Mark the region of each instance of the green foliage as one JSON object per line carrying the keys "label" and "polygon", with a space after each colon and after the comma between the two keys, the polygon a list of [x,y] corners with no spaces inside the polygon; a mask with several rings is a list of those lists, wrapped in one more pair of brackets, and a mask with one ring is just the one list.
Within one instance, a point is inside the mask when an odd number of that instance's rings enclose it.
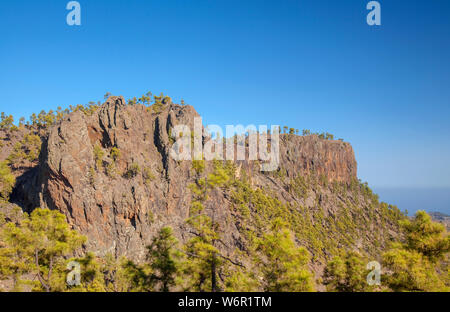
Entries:
{"label": "green foliage", "polygon": [[185,251],[187,255],[187,260],[184,267],[184,274],[188,276],[185,287],[186,290],[199,291],[217,291],[219,288],[215,279],[217,273],[222,269],[224,262],[219,256],[220,252],[215,245],[218,239],[220,238],[218,225],[205,215],[198,215],[189,219],[188,223],[194,230],[196,234],[188,241],[185,247]]}
{"label": "green foliage", "polygon": [[178,242],[174,236],[171,228],[167,227],[161,229],[153,240],[150,246],[148,246],[147,260],[150,262],[150,266],[152,273],[150,277],[150,281],[154,289],[165,292],[169,292],[170,288],[176,285],[176,278],[179,272],[180,260],[182,256],[181,252],[177,250]]}
{"label": "green foliage", "polygon": [[56,119],[53,111],[51,109],[47,114],[43,109],[38,115],[38,126],[42,128],[45,128],[52,125],[55,121]]}
{"label": "green foliage", "polygon": [[14,126],[14,119],[12,115],[6,116],[4,112],[1,112],[0,127],[0,129],[12,129],[10,128]]}
{"label": "green foliage", "polygon": [[[430,216],[423,211],[418,211],[415,216],[414,220],[403,220],[401,224],[406,236],[405,243],[395,243],[388,251],[383,254],[383,264],[389,270],[385,277],[390,288],[395,291],[449,291],[448,276],[448,254],[450,250],[450,238],[443,225],[432,221]],[[443,273],[439,273],[443,268]]]}
{"label": "green foliage", "polygon": [[115,258],[111,253],[107,253],[101,260],[101,266],[100,270],[103,275],[104,279],[105,290],[108,292],[121,292],[134,291],[132,283],[129,273],[126,269],[126,265],[128,261],[125,257]]}
{"label": "green foliage", "polygon": [[129,179],[131,179],[135,177],[139,174],[140,170],[140,168],[139,164],[133,162],[129,167],[126,173],[125,172],[125,177]]}
{"label": "green foliage", "polygon": [[324,133],[313,133],[316,135],[321,139],[326,140],[334,140],[334,135],[327,132],[322,132]]}
{"label": "green foliage", "polygon": [[186,221],[193,236],[186,244],[184,248],[186,255],[186,260],[183,267],[184,274],[188,276],[186,282],[183,286],[185,290],[202,291],[217,291],[224,288],[224,285],[218,280],[218,276],[225,271],[226,259],[222,254],[217,245],[221,237],[221,230],[219,224],[210,215],[214,216],[216,212],[216,208],[213,203],[208,204],[208,193],[215,189],[224,187],[230,178],[227,172],[228,168],[223,166],[223,163],[219,161],[214,161],[214,171],[208,175],[208,179],[200,177],[200,172],[203,172],[203,163],[198,162],[192,165],[197,173],[197,178],[195,183],[190,185],[193,196],[190,212],[190,216]]}
{"label": "green foliage", "polygon": [[100,103],[94,104],[96,103],[91,101],[86,105],[79,104],[75,106],[70,105],[68,111],[64,112],[64,114],[66,114],[70,112],[74,112],[79,111],[83,112],[85,115],[90,116],[94,114],[100,106]]}
{"label": "green foliage", "polygon": [[167,96],[164,96],[162,92],[160,95],[161,96],[154,96],[154,103],[151,107],[151,110],[155,113],[160,113],[161,111],[164,107],[172,102],[171,98]]}
{"label": "green foliage", "polygon": [[41,148],[41,138],[37,135],[31,133],[27,133],[22,140],[16,143],[11,154],[8,156],[8,160],[12,165],[17,165],[21,163],[26,160],[32,162],[38,159]]}
{"label": "green foliage", "polygon": [[[83,257],[73,258],[60,258],[54,263],[52,273],[50,279],[51,291],[56,292],[104,292],[107,290],[105,282],[105,277],[102,270],[102,264],[96,256],[92,252],[87,252]],[[76,285],[70,286],[67,282],[68,275],[75,267],[72,266],[73,263],[78,263],[80,270],[80,283]],[[40,291],[39,284],[34,290],[36,291]]]}
{"label": "green foliage", "polygon": [[137,98],[135,97],[132,98],[128,100],[128,105],[136,105],[137,103]]}
{"label": "green foliage", "polygon": [[383,278],[393,291],[449,291],[448,286],[446,287],[442,277],[437,273],[435,265],[428,260],[424,255],[416,251],[405,249],[398,245],[394,245],[392,249],[384,253],[383,258],[383,263],[391,273],[387,274]]}
{"label": "green foliage", "polygon": [[192,167],[196,174],[199,175],[203,173],[205,169],[205,161],[203,160],[193,160],[192,163]]}
{"label": "green foliage", "polygon": [[0,201],[6,201],[9,199],[9,195],[10,195],[15,184],[15,178],[11,171],[11,170],[8,165],[7,161],[3,161],[1,162],[0,163]]}
{"label": "green foliage", "polygon": [[153,224],[154,220],[155,222],[155,217],[153,212],[149,210],[147,214],[147,216],[149,224]]}
{"label": "green foliage", "polygon": [[[236,215],[236,221],[240,226],[240,230],[246,238],[248,244],[252,244],[255,238],[269,230],[267,226],[278,216],[289,225],[299,242],[311,252],[314,261],[323,263],[334,256],[339,255],[342,248],[356,248],[356,239],[367,232],[367,221],[375,224],[370,239],[365,240],[365,248],[371,256],[381,252],[382,242],[393,238],[389,236],[388,227],[398,228],[398,222],[404,217],[395,206],[388,206],[384,210],[374,194],[356,181],[351,186],[344,183],[320,183],[320,176],[313,173],[288,179],[283,168],[273,174],[273,178],[281,180],[288,192],[299,201],[315,200],[315,208],[306,208],[297,202],[283,203],[267,189],[253,187],[246,177],[242,176],[240,180],[233,181],[231,188],[231,195]],[[335,212],[326,216],[320,202],[334,200],[340,198],[335,204],[337,208]],[[363,196],[363,203],[357,203]],[[375,210],[382,214],[374,214]]]}
{"label": "green foliage", "polygon": [[22,279],[22,275],[29,273],[34,268],[34,264],[31,260],[27,251],[26,247],[28,247],[29,239],[26,233],[24,233],[11,225],[9,225],[0,232],[0,280],[11,278],[13,282],[13,291],[21,291],[23,283]]}
{"label": "green foliage", "polygon": [[324,272],[324,279],[323,281],[329,291],[348,292],[365,292],[374,290],[374,286],[370,286],[367,282],[367,275],[371,272],[367,268],[368,259],[357,252],[344,252],[342,256],[337,256],[328,262],[327,266]]}
{"label": "green foliage", "polygon": [[114,162],[110,162],[112,163],[108,163],[108,165],[106,167],[106,173],[109,177],[114,179],[116,176],[116,167]]}
{"label": "green foliage", "polygon": [[162,100],[162,102],[164,105],[168,105],[172,103],[172,101],[171,97],[167,96],[164,96]]}
{"label": "green foliage", "polygon": [[262,256],[257,259],[263,278],[262,284],[265,291],[276,292],[294,291],[295,292],[313,291],[314,287],[313,274],[308,270],[309,254],[305,248],[296,246],[293,240],[293,235],[286,225],[279,217],[272,222],[271,232],[263,235],[262,239],[258,240],[258,245],[257,250],[261,252]]}
{"label": "green foliage", "polygon": [[2,239],[5,243],[7,248],[11,248],[16,253],[20,251],[20,255],[16,254],[16,258],[20,257],[24,263],[27,263],[36,275],[40,283],[38,288],[50,292],[53,288],[54,277],[52,274],[53,270],[61,259],[71,254],[85,242],[86,238],[80,235],[76,231],[71,230],[65,219],[65,216],[58,212],[46,209],[36,208],[29,217],[26,216],[20,224],[8,223],[5,227],[2,233]]}
{"label": "green foliage", "polygon": [[214,172],[208,175],[208,180],[207,178],[208,186],[212,188],[225,186],[229,181],[230,177],[226,170],[223,166],[221,162],[215,160],[214,165]]}
{"label": "green foliage", "polygon": [[93,150],[95,165],[96,163],[96,170],[99,170],[101,167],[102,169],[103,158],[105,154],[105,153],[100,145],[101,144],[96,143],[94,146]]}
{"label": "green foliage", "polygon": [[182,256],[181,252],[177,250],[178,243],[172,233],[171,228],[162,228],[147,248],[147,258],[148,263],[137,264],[130,260],[124,259],[120,266],[120,270],[121,288],[130,291],[161,291],[166,292],[177,285],[180,266]]}
{"label": "green foliage", "polygon": [[95,183],[96,175],[96,172],[94,168],[92,167],[89,168],[88,176],[89,182],[91,185],[92,187]]}
{"label": "green foliage", "polygon": [[225,283],[225,289],[223,289],[227,292],[254,292],[260,290],[260,283],[255,273],[250,271],[246,267],[241,270],[233,270],[227,277]]}
{"label": "green foliage", "polygon": [[146,105],[150,105],[151,104],[152,94],[151,92],[147,92],[147,94],[140,96],[142,97],[138,99],[138,103]]}
{"label": "green foliage", "polygon": [[146,292],[153,291],[151,281],[150,283],[151,270],[148,265],[144,264],[143,265],[139,265],[130,260],[124,259],[124,260],[121,266],[123,271],[123,275],[129,286],[127,290],[135,292]]}
{"label": "green foliage", "polygon": [[115,162],[120,158],[121,152],[120,154],[120,149],[116,147],[113,147],[111,150],[110,155],[111,157],[114,161]]}
{"label": "green foliage", "polygon": [[401,222],[401,225],[406,233],[406,243],[404,247],[409,250],[414,250],[420,253],[431,262],[434,263],[443,259],[446,254],[450,251],[450,237],[446,231],[444,225],[436,222],[432,221],[430,216],[424,211],[418,211],[413,221],[406,219]]}
{"label": "green foliage", "polygon": [[[94,254],[92,252],[88,252],[84,257],[69,259],[72,261],[77,261],[80,265],[80,271],[81,275],[80,284],[72,287],[69,286],[70,291],[83,292],[105,292],[106,288],[104,276],[101,265]],[[66,274],[63,274],[63,277],[66,277]]]}
{"label": "green foliage", "polygon": [[143,176],[144,182],[147,186],[151,184],[149,183],[155,179],[155,175],[153,173],[151,168],[149,167],[145,167],[142,172]]}

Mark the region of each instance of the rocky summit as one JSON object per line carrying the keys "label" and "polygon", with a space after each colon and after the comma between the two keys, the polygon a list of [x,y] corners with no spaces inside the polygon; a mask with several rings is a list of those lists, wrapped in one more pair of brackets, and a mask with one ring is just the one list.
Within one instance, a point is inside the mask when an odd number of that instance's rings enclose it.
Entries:
{"label": "rocky summit", "polygon": [[[138,104],[128,105],[122,97],[110,96],[105,103],[90,110],[76,109],[64,115],[45,129],[24,127],[16,134],[5,139],[3,160],[15,144],[31,131],[42,139],[39,158],[13,170],[17,180],[10,200],[29,213],[36,207],[62,211],[71,226],[89,238],[84,248],[100,256],[111,254],[141,261],[145,258],[146,247],[163,226],[172,226],[176,237],[183,243],[193,235],[186,224],[195,195],[191,188],[201,176],[206,176],[214,171],[218,161],[204,161],[204,170],[196,170],[193,161],[177,161],[170,157],[170,149],[174,142],[171,133],[174,126],[182,124],[193,127],[194,117],[200,117],[192,106],[174,104],[169,100],[157,107]],[[247,160],[221,163],[232,178],[227,186],[214,189],[204,202],[208,212],[220,226],[222,234],[220,249],[229,257],[248,250],[249,233],[263,233],[271,220],[277,216],[285,218],[295,233],[297,243],[307,247],[314,260],[311,265],[318,274],[322,271],[325,261],[341,249],[357,249],[378,258],[377,252],[398,234],[398,227],[390,205],[378,202],[377,196],[364,184],[357,180],[357,165],[352,147],[349,143],[324,137],[317,134],[300,135],[285,133],[280,135],[280,165],[275,172],[261,172],[258,161]],[[204,145],[208,137],[204,136],[202,140]]]}

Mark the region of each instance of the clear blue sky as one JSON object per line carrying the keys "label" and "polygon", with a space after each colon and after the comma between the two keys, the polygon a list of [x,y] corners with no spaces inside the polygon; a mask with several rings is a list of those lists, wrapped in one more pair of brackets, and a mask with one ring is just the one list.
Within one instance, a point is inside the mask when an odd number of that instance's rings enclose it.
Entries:
{"label": "clear blue sky", "polygon": [[352,143],[357,157],[360,178],[377,187],[450,187],[450,0],[421,1],[381,0],[382,22],[381,27],[369,27],[366,22],[368,0],[301,1],[165,0],[156,1],[80,0],[82,12],[82,25],[71,27],[66,24],[66,0],[38,1],[0,1],[0,109],[18,118],[35,112],[100,100],[107,91],[127,98],[140,95],[149,90],[155,93],[164,92],[177,101],[182,98],[197,109],[207,123],[224,124],[277,124],[315,131],[328,131]]}

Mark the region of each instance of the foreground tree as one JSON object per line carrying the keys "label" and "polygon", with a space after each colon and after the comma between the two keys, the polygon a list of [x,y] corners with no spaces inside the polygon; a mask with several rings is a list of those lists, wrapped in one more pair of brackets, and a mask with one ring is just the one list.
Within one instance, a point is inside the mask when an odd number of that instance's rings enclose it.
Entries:
{"label": "foreground tree", "polygon": [[384,276],[390,288],[394,291],[449,291],[448,278],[448,261],[445,261],[450,249],[450,238],[443,225],[432,221],[430,216],[423,211],[418,211],[413,220],[404,220],[401,224],[406,236],[405,243],[399,243],[393,244],[392,248],[383,255],[383,263],[386,268],[388,273]]}
{"label": "foreground tree", "polygon": [[190,233],[194,236],[185,244],[186,261],[184,265],[184,272],[187,276],[186,290],[203,291],[211,291],[213,292],[223,290],[223,280],[218,278],[223,276],[227,264],[240,266],[240,263],[225,256],[217,246],[220,242],[222,229],[216,219],[216,205],[208,200],[208,194],[212,192],[217,192],[226,188],[231,178],[231,169],[220,161],[214,161],[214,171],[205,177],[201,178],[204,168],[203,161],[199,161],[193,164],[193,168],[196,172],[197,178],[195,183],[189,186],[194,195],[190,211],[190,217],[186,220]]}
{"label": "foreground tree", "polygon": [[9,195],[11,194],[13,187],[15,183],[15,178],[11,171],[11,170],[8,165],[7,161],[4,161],[0,162],[0,201],[6,201],[9,199]]}
{"label": "foreground tree", "polygon": [[[106,292],[105,277],[102,271],[102,265],[99,260],[92,252],[88,252],[82,257],[69,259],[69,261],[65,261],[65,268],[67,271],[67,264],[73,261],[80,265],[80,284],[69,288],[68,290],[72,291],[81,292]],[[63,275],[65,282],[67,277],[66,270]]]}
{"label": "foreground tree", "polygon": [[176,285],[176,278],[179,272],[180,260],[182,256],[181,252],[177,248],[178,242],[174,236],[171,228],[167,227],[161,229],[153,241],[151,245],[147,247],[148,250],[147,259],[150,263],[150,267],[152,271],[150,278],[151,283],[153,288],[160,291],[167,292],[171,289],[170,288]]}
{"label": "foreground tree", "polygon": [[180,269],[182,257],[182,253],[178,249],[178,242],[174,236],[171,228],[167,227],[161,229],[147,248],[147,263],[137,264],[133,261],[124,259],[120,265],[119,270],[115,269],[114,277],[112,279],[116,290],[119,282],[119,288],[123,291],[138,291],[142,292],[153,291],[159,291],[168,292],[180,282],[176,280],[180,273]]}
{"label": "foreground tree", "polygon": [[[11,249],[29,265],[32,263],[33,272],[35,272],[39,282],[39,286],[36,290],[42,289],[48,292],[53,290],[55,279],[54,271],[65,257],[69,256],[85,242],[86,238],[80,235],[74,230],[70,229],[69,225],[66,221],[65,216],[59,212],[46,209],[36,208],[29,217],[27,216],[22,220],[20,224],[8,223],[2,235],[7,248]],[[20,261],[15,263],[20,266]],[[20,249],[20,255],[17,253]]]}
{"label": "foreground tree", "polygon": [[194,230],[194,237],[189,240],[184,248],[187,256],[187,260],[184,266],[184,273],[187,277],[186,281],[187,283],[186,290],[201,291],[210,291],[214,292],[219,290],[217,278],[217,274],[222,268],[224,262],[220,256],[220,252],[216,246],[216,242],[220,238],[217,224],[207,216],[201,214],[189,219],[188,223]]}
{"label": "foreground tree", "polygon": [[35,268],[28,247],[31,242],[31,240],[28,234],[17,227],[12,223],[8,223],[1,232],[0,239],[0,280],[12,279],[13,285],[13,291],[21,291],[23,282],[22,277],[23,275],[28,273]]}
{"label": "foreground tree", "polygon": [[348,292],[361,292],[372,291],[374,288],[367,283],[367,275],[371,272],[367,268],[368,259],[356,252],[345,252],[343,255],[334,257],[328,264],[324,272],[324,279],[323,281],[326,286],[328,291]]}
{"label": "foreground tree", "polygon": [[272,225],[270,233],[265,234],[259,242],[257,250],[261,252],[262,257],[257,260],[263,277],[262,284],[263,291],[278,292],[295,292],[314,291],[313,275],[308,268],[310,258],[306,249],[302,247],[297,247],[290,231],[281,219],[277,218]]}

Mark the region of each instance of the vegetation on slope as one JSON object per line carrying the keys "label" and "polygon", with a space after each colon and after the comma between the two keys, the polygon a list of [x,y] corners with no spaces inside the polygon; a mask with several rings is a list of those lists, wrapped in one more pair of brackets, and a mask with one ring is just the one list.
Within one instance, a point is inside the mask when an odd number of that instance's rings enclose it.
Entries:
{"label": "vegetation on slope", "polygon": [[[193,196],[189,216],[184,222],[189,236],[184,243],[177,241],[170,226],[161,228],[148,247],[146,261],[139,264],[123,257],[117,258],[110,254],[102,258],[84,251],[85,238],[70,228],[63,214],[45,209],[35,209],[30,215],[24,214],[18,219],[0,213],[0,280],[8,281],[12,290],[57,291],[171,291],[175,290],[196,291],[315,291],[323,284],[331,291],[448,291],[450,283],[448,265],[449,237],[444,228],[434,222],[423,212],[419,212],[414,220],[410,220],[394,206],[382,203],[366,184],[356,180],[349,183],[329,182],[325,176],[313,173],[288,177],[284,168],[266,175],[281,186],[288,199],[280,197],[280,190],[254,185],[252,175],[245,170],[240,172],[235,163],[215,161],[210,171],[204,161],[192,161],[194,181],[189,187]],[[43,131],[69,113],[78,110],[91,116],[100,106],[92,102],[86,106],[81,105],[64,110],[33,115],[27,125],[22,118],[17,127],[12,116],[2,115],[0,126],[6,137],[25,129],[6,160],[0,163],[0,205],[7,204],[15,183],[14,170],[27,162],[35,163],[38,159]],[[94,149],[95,168],[89,168],[90,182],[94,185],[97,174],[104,171],[112,179],[119,174],[129,180],[141,174],[147,186],[155,178],[152,169],[135,163],[129,164],[124,172],[117,172],[116,163],[121,157],[121,151],[115,146],[106,151],[98,144]],[[222,239],[226,230],[217,219],[218,207],[211,199],[217,193],[225,196],[232,221],[236,224],[242,239],[231,254],[225,252]],[[128,105],[145,104],[150,114],[159,114],[172,100],[165,95],[155,96],[148,93],[137,99],[131,99]],[[380,262],[382,267],[381,286],[367,284],[367,263],[374,260]],[[80,282],[72,285],[66,281],[68,276],[76,278],[74,263],[80,266]],[[284,140],[288,140],[300,132],[286,126]],[[334,140],[333,134],[316,134],[320,139]],[[2,138],[0,144],[9,144],[7,138]],[[311,135],[310,130],[303,130],[302,135]],[[317,275],[321,270],[325,267],[324,276]],[[29,275],[38,276],[34,281]]]}

